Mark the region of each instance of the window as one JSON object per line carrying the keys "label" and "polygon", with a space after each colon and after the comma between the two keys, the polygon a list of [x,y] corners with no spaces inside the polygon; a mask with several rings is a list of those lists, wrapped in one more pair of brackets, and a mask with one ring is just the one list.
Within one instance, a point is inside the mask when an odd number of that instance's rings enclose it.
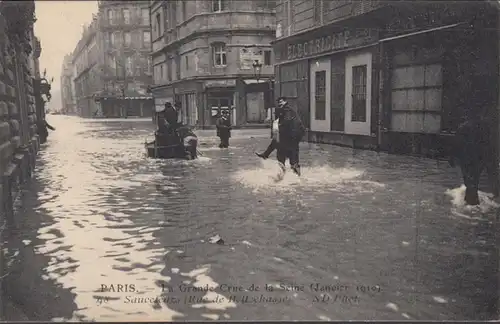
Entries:
{"label": "window", "polygon": [[151,35],[149,31],[144,31],[143,34],[143,47],[150,47],[151,43]]}
{"label": "window", "polygon": [[124,38],[123,36],[124,40],[124,44],[127,48],[128,47],[131,45],[131,33],[129,32],[124,32]]}
{"label": "window", "polygon": [[160,37],[162,33],[161,28],[161,17],[160,13],[157,13],[156,16],[156,27],[157,35],[155,36]]}
{"label": "window", "polygon": [[314,20],[317,26],[318,25],[322,25],[323,23],[324,1],[322,0],[314,0]]}
{"label": "window", "polygon": [[172,81],[172,76],[173,72],[172,65],[172,59],[168,59],[167,62],[167,73],[168,81]]}
{"label": "window", "polygon": [[122,14],[124,21],[125,24],[130,24],[130,10],[125,8],[126,9],[122,9]]}
{"label": "window", "polygon": [[147,58],[147,70],[150,74],[151,70],[152,62],[152,59],[149,55]]}
{"label": "window", "polygon": [[118,38],[117,40],[118,34],[116,33],[117,32],[111,34],[111,44],[112,46],[116,46],[118,42]]}
{"label": "window", "polygon": [[185,66],[186,70],[189,70],[189,59],[187,54],[186,53],[185,60]]}
{"label": "window", "polygon": [[438,63],[433,64],[424,64],[398,67],[394,68],[392,76],[392,126],[394,131],[409,132],[435,133],[441,131],[442,97],[442,66]]}
{"label": "window", "polygon": [[164,69],[163,62],[160,66],[159,81],[159,82],[163,82],[164,78]]}
{"label": "window", "polygon": [[113,55],[109,55],[108,58],[108,66],[112,69],[116,69],[116,59]]}
{"label": "window", "polygon": [[145,8],[142,8],[141,11],[141,21],[143,25],[149,25],[150,23],[150,16],[149,9]]}
{"label": "window", "polygon": [[184,22],[187,18],[187,1],[182,1],[182,18]]}
{"label": "window", "polygon": [[114,23],[114,17],[113,12],[110,8],[107,12],[107,19],[109,23],[109,24],[113,25]]}
{"label": "window", "polygon": [[324,71],[319,71],[315,72],[315,120],[326,120],[326,71],[322,70]]}
{"label": "window", "polygon": [[287,36],[291,35],[292,29],[292,10],[290,0],[284,0],[283,7],[283,18],[284,16],[283,23],[283,36]]}
{"label": "window", "polygon": [[126,72],[128,75],[132,75],[133,73],[133,57],[129,56],[126,60]]}
{"label": "window", "polygon": [[367,65],[361,65],[357,66],[353,66],[352,69],[353,82],[352,85],[352,104],[351,121],[356,122],[366,122],[366,112],[367,76]]}
{"label": "window", "polygon": [[226,0],[212,0],[212,11],[215,12],[221,12],[226,10]]}
{"label": "window", "polygon": [[270,50],[266,50],[265,52],[264,50],[264,64],[265,66],[269,66],[272,65],[271,62],[271,52]]}
{"label": "window", "polygon": [[217,67],[223,67],[227,65],[227,62],[225,44],[214,44],[212,50],[213,48],[214,66]]}

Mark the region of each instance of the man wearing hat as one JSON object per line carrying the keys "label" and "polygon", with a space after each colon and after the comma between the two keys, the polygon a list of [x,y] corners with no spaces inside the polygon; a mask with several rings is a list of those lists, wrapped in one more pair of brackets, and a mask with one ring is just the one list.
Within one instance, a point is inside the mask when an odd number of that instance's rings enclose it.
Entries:
{"label": "man wearing hat", "polygon": [[231,136],[231,123],[229,117],[229,111],[224,109],[221,113],[220,117],[216,120],[217,135],[220,139],[220,143],[219,147],[222,148],[228,148],[229,146],[229,139]]}

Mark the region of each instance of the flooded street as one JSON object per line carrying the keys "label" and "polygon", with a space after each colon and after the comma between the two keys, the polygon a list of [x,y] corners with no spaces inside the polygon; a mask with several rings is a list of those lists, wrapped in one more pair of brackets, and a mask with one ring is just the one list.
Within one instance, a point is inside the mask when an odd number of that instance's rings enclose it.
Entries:
{"label": "flooded street", "polygon": [[[275,160],[261,161],[252,152],[264,150],[269,141],[269,130],[235,130],[228,150],[219,150],[214,130],[199,131],[201,158],[194,161],[155,160],[145,158],[143,142],[154,130],[150,120],[90,120],[61,116],[49,116],[48,120],[57,130],[51,133],[38,158],[36,174],[22,196],[23,207],[16,216],[18,231],[9,244],[7,253],[12,271],[7,287],[13,298],[32,320],[104,320],[123,321],[150,320],[406,320],[481,320],[493,318],[498,298],[498,254],[494,229],[497,205],[487,194],[482,193],[480,207],[466,208],[461,203],[460,174],[446,163],[308,143],[301,143],[302,179],[289,172],[280,184],[271,180],[278,170]],[[225,244],[213,244],[210,239],[217,234]]]}

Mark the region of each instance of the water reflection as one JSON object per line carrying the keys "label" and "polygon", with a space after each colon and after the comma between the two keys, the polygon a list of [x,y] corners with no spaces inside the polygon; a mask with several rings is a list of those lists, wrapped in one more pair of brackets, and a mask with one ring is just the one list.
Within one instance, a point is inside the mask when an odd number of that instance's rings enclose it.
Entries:
{"label": "water reflection", "polygon": [[[40,155],[39,168],[34,181],[30,214],[44,219],[36,236],[22,238],[31,241],[37,254],[49,258],[43,270],[44,280],[58,283],[74,294],[75,311],[69,316],[63,312],[45,311],[48,320],[56,314],[69,319],[134,321],[138,320],[245,319],[249,320],[346,319],[469,319],[488,318],[492,308],[484,304],[493,297],[491,277],[496,275],[495,269],[487,264],[494,259],[493,235],[487,221],[498,206],[484,193],[479,211],[469,210],[454,203],[458,195],[456,178],[437,162],[330,147],[324,149],[314,144],[301,144],[303,175],[300,179],[289,171],[281,183],[271,181],[278,168],[275,160],[261,161],[252,154],[268,142],[268,129],[252,135],[250,131],[235,132],[228,150],[219,150],[215,131],[199,131],[201,159],[192,161],[146,159],[142,140],[153,132],[150,121],[115,120],[89,121],[61,116],[49,120],[57,129]],[[314,283],[325,285],[380,286],[381,291],[360,293],[362,304],[314,303],[314,297],[322,294],[309,288]],[[225,245],[209,244],[209,238],[218,233],[225,241]],[[304,291],[283,290],[283,285],[304,285]],[[458,289],[457,281],[464,287],[480,287],[482,292]],[[228,286],[245,287],[243,291],[228,291]],[[260,302],[242,302],[245,295]],[[249,291],[252,285],[260,287],[261,291]],[[266,285],[273,287],[273,292],[263,291]],[[457,211],[470,218],[457,217]]]}

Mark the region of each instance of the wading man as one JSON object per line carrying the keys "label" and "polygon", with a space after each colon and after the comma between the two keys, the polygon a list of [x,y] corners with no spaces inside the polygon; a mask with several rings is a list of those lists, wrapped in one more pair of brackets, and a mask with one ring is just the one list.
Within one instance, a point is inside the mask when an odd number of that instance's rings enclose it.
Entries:
{"label": "wading man", "polygon": [[486,169],[489,178],[491,182],[494,195],[497,197],[499,193],[496,160],[494,153],[495,151],[492,146],[491,129],[492,125],[488,122],[485,108],[481,108],[478,112],[469,112],[465,120],[457,129],[453,142],[453,152],[450,161],[450,165],[454,166],[454,159],[457,159],[462,173],[464,184],[466,186],[465,201],[468,205],[477,205],[480,203],[478,194],[480,177],[483,170]]}
{"label": "wading man", "polygon": [[231,136],[231,123],[229,119],[229,111],[227,110],[223,110],[220,117],[216,120],[217,135],[220,139],[220,143],[219,148],[228,148],[229,146],[229,139]]}
{"label": "wading man", "polygon": [[280,163],[280,166],[284,174],[285,168],[285,162],[288,158],[293,172],[300,176],[299,153],[299,144],[305,132],[305,128],[297,112],[290,107],[285,97],[280,97],[278,100],[277,116],[279,120],[278,124],[279,126],[279,136],[277,148],[277,158]]}

